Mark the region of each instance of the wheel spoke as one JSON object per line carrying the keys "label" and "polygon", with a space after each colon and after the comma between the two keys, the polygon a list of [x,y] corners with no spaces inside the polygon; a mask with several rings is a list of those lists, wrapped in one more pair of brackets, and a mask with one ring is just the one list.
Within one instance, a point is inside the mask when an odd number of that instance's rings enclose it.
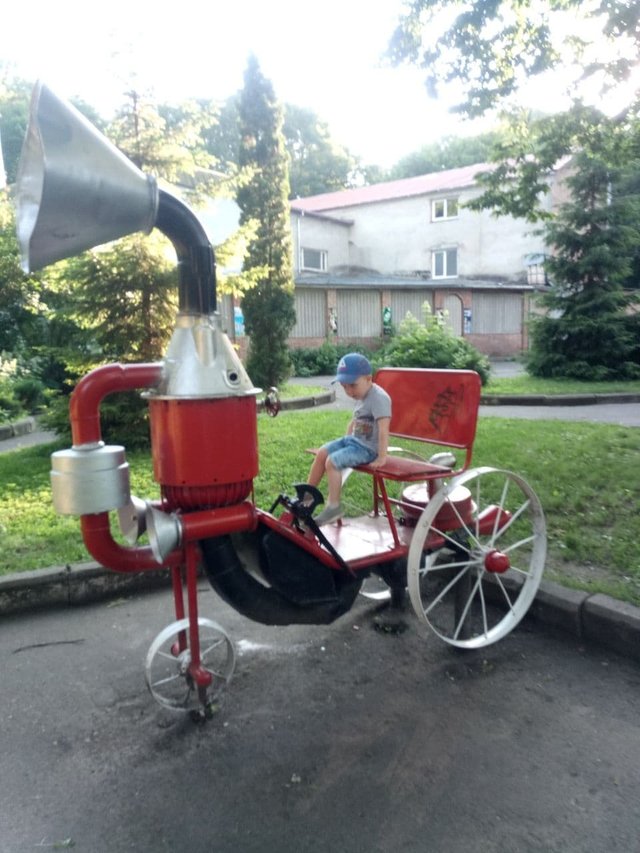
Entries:
{"label": "wheel spoke", "polygon": [[454,568],[467,567],[469,566],[469,560],[462,561],[457,561],[444,563],[440,563],[430,566],[426,565],[420,569],[421,575],[423,576],[429,572],[442,572],[442,571]]}
{"label": "wheel spoke", "polygon": [[187,665],[191,651],[187,648],[177,656],[172,653],[175,643],[186,636],[187,631],[191,630],[189,619],[185,618],[168,626],[156,637],[147,654],[146,665],[146,681],[152,695],[162,706],[175,710],[198,710],[215,698],[231,679],[235,663],[235,657],[232,644],[223,629],[210,619],[198,618],[198,628],[201,643],[200,664],[212,677],[211,685],[201,686],[196,685]]}
{"label": "wheel spoke", "polygon": [[[419,519],[410,545],[407,563],[407,583],[411,602],[419,618],[448,643],[463,648],[480,648],[503,638],[520,622],[532,602],[542,577],[546,550],[546,531],[543,511],[534,492],[522,478],[510,472],[487,467],[466,471],[451,482],[450,487],[433,495]],[[506,575],[485,568],[484,561],[493,549],[508,555],[509,567]],[[489,507],[495,508],[496,515],[487,533],[481,533],[479,520]],[[455,530],[443,530],[437,520],[442,512],[455,526]],[[516,586],[509,584],[508,577],[519,580]]]}
{"label": "wheel spoke", "polygon": [[480,596],[482,617],[483,629],[483,634],[486,638],[488,635],[488,621],[487,617],[486,604],[484,596],[483,587],[480,583],[479,592]]}
{"label": "wheel spoke", "polygon": [[153,686],[154,688],[164,684],[167,684],[177,680],[182,680],[183,676],[179,673],[174,674],[165,678],[159,679],[153,682]]}
{"label": "wheel spoke", "polygon": [[508,490],[509,488],[510,480],[506,479],[504,484],[501,497],[498,506],[498,512],[495,519],[492,534],[490,540],[490,544],[493,546],[495,542],[498,529],[499,520],[504,512]]}
{"label": "wheel spoke", "polygon": [[[477,547],[481,547],[481,543],[478,537],[474,534],[460,514],[455,504],[450,502],[449,506],[450,505],[460,523],[460,527],[465,531],[471,540],[475,543]],[[477,526],[477,512],[476,514],[476,528]]]}
{"label": "wheel spoke", "polygon": [[450,581],[444,589],[440,593],[431,603],[428,608],[424,611],[425,615],[429,613],[443,598],[449,590],[451,590],[460,579],[469,570],[466,566],[462,571],[458,573],[454,579]]}
{"label": "wheel spoke", "polygon": [[481,575],[479,575],[466,603],[455,631],[453,635],[453,639],[457,640],[460,632],[466,619],[467,615],[479,586],[481,582]]}
{"label": "wheel spoke", "polygon": [[502,553],[508,554],[517,549],[534,541],[535,541],[536,537],[534,533],[533,535],[529,536],[501,549]]}
{"label": "wheel spoke", "polygon": [[500,576],[496,574],[495,577],[498,585],[502,591],[508,607],[512,614],[514,610],[513,604],[504,585]]}
{"label": "wheel spoke", "polygon": [[225,638],[219,638],[212,643],[201,651],[201,658],[203,658],[212,651],[216,648],[225,643]]}
{"label": "wheel spoke", "polygon": [[431,530],[436,536],[440,537],[451,544],[455,550],[460,551],[463,547],[459,541],[454,538],[445,531],[443,531],[436,527],[432,527]]}
{"label": "wheel spoke", "polygon": [[530,501],[527,500],[513,513],[511,517],[504,526],[500,528],[491,544],[495,544],[509,529],[519,517],[530,505]]}

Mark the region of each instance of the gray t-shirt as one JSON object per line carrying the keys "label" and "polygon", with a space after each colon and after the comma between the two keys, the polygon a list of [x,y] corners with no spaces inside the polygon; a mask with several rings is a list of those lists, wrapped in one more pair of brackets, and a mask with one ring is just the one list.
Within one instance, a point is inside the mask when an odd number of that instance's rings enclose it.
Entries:
{"label": "gray t-shirt", "polygon": [[374,383],[364,398],[356,404],[354,410],[352,435],[361,441],[377,455],[378,451],[378,418],[391,417],[391,399],[385,390]]}

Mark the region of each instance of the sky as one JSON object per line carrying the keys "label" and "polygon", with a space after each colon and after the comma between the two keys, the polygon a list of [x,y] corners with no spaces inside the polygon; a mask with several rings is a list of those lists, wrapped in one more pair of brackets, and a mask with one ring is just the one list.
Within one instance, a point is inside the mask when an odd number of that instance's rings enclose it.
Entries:
{"label": "sky", "polygon": [[[175,103],[193,98],[224,99],[240,90],[249,53],[256,54],[263,74],[272,82],[278,100],[311,109],[328,124],[332,137],[367,165],[391,166],[401,158],[449,135],[471,135],[491,129],[491,119],[468,122],[450,112],[448,103],[429,98],[420,69],[387,67],[381,59],[403,8],[403,0],[226,0],[181,0],[171,6],[161,0],[114,0],[98,4],[88,0],[6,0],[0,13],[0,61],[13,64],[15,74],[28,80],[41,79],[61,97],[82,97],[106,118],[125,101],[123,95],[134,84],[139,91],[149,91],[158,102]],[[523,95],[529,108],[553,110],[568,104],[558,97],[563,87],[556,81],[543,80],[537,87],[532,86]],[[605,108],[618,113],[627,97],[617,105],[609,95]],[[596,40],[595,47],[601,52],[602,40]],[[575,23],[568,19],[567,32]]]}
{"label": "sky", "polygon": [[314,110],[329,126],[332,137],[368,165],[391,166],[404,156],[449,134],[481,132],[486,126],[463,124],[444,105],[429,98],[418,69],[383,67],[381,59],[402,8],[402,0],[324,0],[314,3],[303,0],[211,0],[183,0],[173,5],[145,0],[111,0],[107,5],[84,0],[33,0],[29,2],[5,3],[0,16],[0,61],[13,63],[16,74],[29,80],[41,79],[63,98],[80,96],[106,117],[124,101],[122,94],[131,85],[126,78],[132,73],[140,90],[151,89],[157,101],[176,102],[194,97],[223,99],[241,89],[248,55],[256,54],[263,74],[272,82],[278,100]]}

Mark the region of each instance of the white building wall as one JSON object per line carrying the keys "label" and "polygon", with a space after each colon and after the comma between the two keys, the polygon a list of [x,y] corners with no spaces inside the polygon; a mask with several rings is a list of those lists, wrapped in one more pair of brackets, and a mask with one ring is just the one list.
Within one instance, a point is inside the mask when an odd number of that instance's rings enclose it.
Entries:
{"label": "white building wall", "polygon": [[301,262],[300,255],[300,248],[323,250],[328,253],[328,265],[329,269],[341,266],[347,266],[350,262],[349,247],[349,226],[340,224],[324,219],[307,215],[303,216],[292,214],[290,218],[292,231],[294,254],[294,270],[299,271]]}
{"label": "white building wall", "polygon": [[[531,233],[532,229],[526,222],[508,217],[494,217],[487,211],[477,212],[464,208],[463,203],[479,193],[476,189],[455,193],[419,196],[361,205],[325,212],[329,215],[354,221],[350,228],[310,217],[292,217],[298,224],[300,244],[310,248],[326,248],[329,253],[329,269],[344,265],[359,266],[385,273],[412,273],[416,271],[431,271],[432,252],[439,249],[454,248],[458,250],[458,277],[497,277],[517,280],[525,277],[525,259],[530,254],[544,251],[543,241]],[[432,221],[432,199],[455,196],[459,202],[458,216],[451,219]]]}

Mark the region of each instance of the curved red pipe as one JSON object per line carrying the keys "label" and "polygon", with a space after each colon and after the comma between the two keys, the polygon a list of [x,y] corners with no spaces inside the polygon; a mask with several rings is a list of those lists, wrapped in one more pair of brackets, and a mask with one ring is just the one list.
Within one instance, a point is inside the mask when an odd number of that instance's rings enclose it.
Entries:
{"label": "curved red pipe", "polygon": [[[157,569],[161,567],[156,560],[150,547],[123,547],[112,539],[108,513],[81,515],[81,527],[85,546],[97,562],[113,571],[130,572]],[[180,517],[183,533],[183,542],[187,542],[254,529],[257,522],[257,515],[254,505],[246,501],[238,505],[190,513]],[[184,562],[183,548],[178,548],[167,556],[162,567],[178,566]]]}
{"label": "curved red pipe", "polygon": [[[116,363],[98,367],[82,378],[72,394],[70,402],[70,416],[74,447],[98,443],[102,440],[99,409],[103,398],[109,394],[121,391],[152,387],[160,381],[163,367],[161,363],[148,363],[125,365]],[[99,563],[115,571],[130,572],[160,568],[150,547],[137,547],[129,548],[118,545],[112,538],[108,512],[81,516],[81,528],[86,548]],[[180,552],[175,552],[167,561],[166,565],[178,565],[182,558]]]}
{"label": "curved red pipe", "polygon": [[156,560],[150,547],[146,546],[126,547],[121,546],[112,539],[108,513],[97,514],[81,516],[81,527],[85,546],[97,562],[113,571],[130,572],[149,570],[157,570],[161,568],[180,565],[183,561],[182,550],[172,552],[161,566]]}
{"label": "curved red pipe", "polygon": [[108,394],[122,391],[153,387],[160,381],[163,369],[162,363],[121,364],[115,363],[96,368],[81,379],[71,396],[70,403],[70,419],[74,446],[96,443],[102,441],[99,409],[102,399]]}

